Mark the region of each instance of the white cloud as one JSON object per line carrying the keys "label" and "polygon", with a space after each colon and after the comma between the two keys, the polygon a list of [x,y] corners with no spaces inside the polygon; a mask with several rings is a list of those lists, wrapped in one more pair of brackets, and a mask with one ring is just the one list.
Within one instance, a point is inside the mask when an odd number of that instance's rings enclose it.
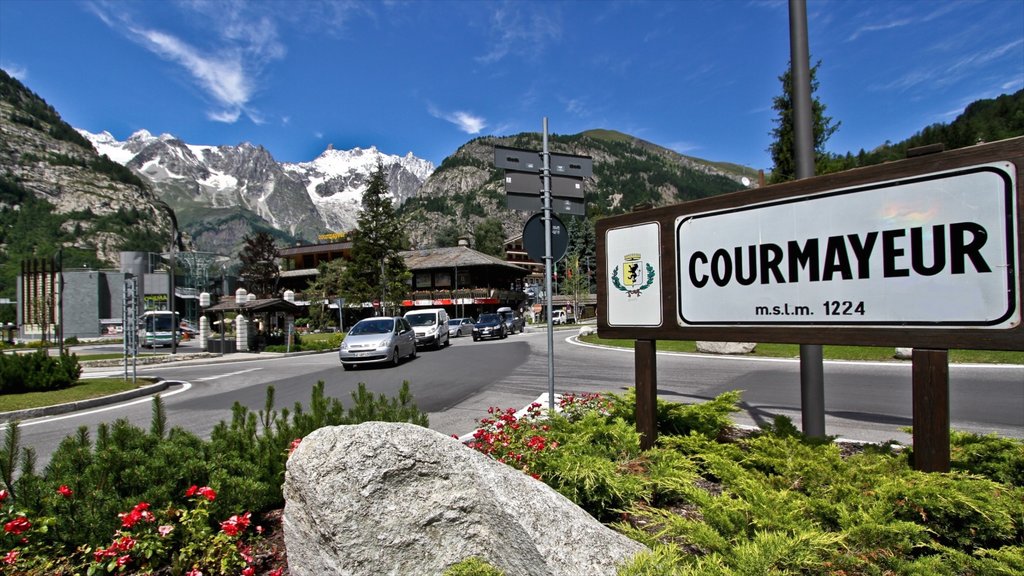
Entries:
{"label": "white cloud", "polygon": [[28,78],[28,72],[26,68],[13,64],[7,63],[2,65],[2,68],[7,74],[16,79],[23,82]]}
{"label": "white cloud", "polygon": [[432,117],[444,120],[453,124],[462,131],[469,134],[477,134],[487,127],[487,123],[485,119],[466,111],[444,112],[432,106],[428,106],[428,111]]}
{"label": "white cloud", "polygon": [[535,3],[508,2],[498,6],[491,16],[491,27],[488,36],[493,39],[487,52],[475,59],[484,64],[491,64],[501,60],[511,53],[534,57],[542,53],[550,41],[558,40],[561,36],[560,14],[555,4],[545,4],[541,10]]}
{"label": "white cloud", "polygon": [[677,153],[684,154],[701,149],[700,145],[694,143],[683,141],[670,142],[667,147]]}
{"label": "white cloud", "polygon": [[234,123],[244,114],[255,124],[265,123],[263,117],[251,107],[251,101],[256,93],[263,67],[269,62],[283,57],[286,49],[278,40],[276,27],[271,18],[251,16],[245,12],[246,3],[214,3],[198,1],[183,5],[206,16],[202,22],[213,27],[215,35],[203,37],[214,46],[204,50],[175,34],[162,30],[137,24],[131,14],[114,11],[125,6],[118,3],[93,3],[88,5],[93,13],[109,26],[165,60],[179,65],[190,75],[192,80],[212,102],[214,108],[206,113],[208,118],[216,122]]}

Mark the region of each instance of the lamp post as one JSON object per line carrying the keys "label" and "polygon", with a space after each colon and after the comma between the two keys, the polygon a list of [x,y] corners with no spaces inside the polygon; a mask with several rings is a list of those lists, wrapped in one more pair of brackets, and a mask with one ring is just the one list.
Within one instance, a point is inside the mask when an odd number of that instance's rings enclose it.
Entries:
{"label": "lamp post", "polygon": [[172,329],[171,340],[171,355],[177,354],[177,340],[180,327],[175,314],[175,251],[178,240],[178,227],[175,213],[166,203],[160,200],[156,200],[155,203],[166,211],[171,221],[171,243],[169,255],[169,269],[168,273],[169,285],[168,308],[171,314]]}
{"label": "lamp post", "polygon": [[208,351],[209,325],[209,320],[205,315],[205,308],[209,307],[211,299],[209,293],[204,291],[199,296],[199,337],[201,350]]}

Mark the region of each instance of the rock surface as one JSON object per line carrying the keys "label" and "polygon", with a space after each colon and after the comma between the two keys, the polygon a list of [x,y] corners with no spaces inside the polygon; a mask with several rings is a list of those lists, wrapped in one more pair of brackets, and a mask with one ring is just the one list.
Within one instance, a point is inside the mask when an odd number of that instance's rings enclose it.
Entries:
{"label": "rock surface", "polygon": [[291,575],[299,576],[342,575],[438,575],[453,564],[475,555],[513,576],[598,576],[615,574],[616,566],[646,548],[607,528],[547,485],[469,448],[450,437],[415,425],[372,422],[359,425],[322,428],[305,437],[288,461],[284,487],[286,503],[283,521]]}
{"label": "rock surface", "polygon": [[724,342],[696,341],[696,347],[697,351],[702,353],[721,354],[733,355],[740,354],[748,354],[754,351],[756,347],[756,343]]}

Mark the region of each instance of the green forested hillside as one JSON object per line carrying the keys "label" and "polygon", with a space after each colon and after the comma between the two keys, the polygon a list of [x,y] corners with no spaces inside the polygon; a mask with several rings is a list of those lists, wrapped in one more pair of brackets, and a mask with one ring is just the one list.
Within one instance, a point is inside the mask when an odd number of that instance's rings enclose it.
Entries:
{"label": "green forested hillside", "polygon": [[1024,89],[1012,94],[1006,94],[993,99],[980,100],[968,105],[964,112],[951,123],[937,123],[927,127],[905,140],[897,143],[887,142],[870,151],[861,150],[855,154],[850,151],[844,155],[830,154],[825,172],[836,172],[906,158],[907,149],[933,144],[942,143],[947,151],[986,142],[991,142],[1024,135]]}

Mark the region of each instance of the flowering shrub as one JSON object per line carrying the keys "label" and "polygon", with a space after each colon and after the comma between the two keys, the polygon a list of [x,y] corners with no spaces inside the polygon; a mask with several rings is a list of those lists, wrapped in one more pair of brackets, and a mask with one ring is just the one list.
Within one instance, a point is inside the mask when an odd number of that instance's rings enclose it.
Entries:
{"label": "flowering shrub", "polygon": [[[3,543],[5,547],[0,567],[3,573],[24,574],[61,572],[57,566],[70,572],[79,572],[75,567],[83,567],[87,576],[107,573],[146,572],[170,565],[173,571],[198,576],[205,574],[237,574],[253,576],[256,572],[252,548],[244,539],[262,534],[263,528],[257,525],[252,531],[252,516],[250,512],[233,515],[212,527],[210,520],[210,505],[217,497],[216,491],[210,487],[193,485],[184,493],[189,505],[181,509],[171,506],[166,509],[154,511],[148,502],[139,502],[129,510],[118,514],[120,525],[107,546],[82,545],[70,558],[47,558],[46,542],[42,537],[54,524],[53,519],[41,519],[35,522],[9,507],[3,513],[4,528]],[[73,492],[62,484],[55,492],[62,498],[74,498]],[[0,503],[9,499],[9,493],[4,489],[0,493]],[[279,568],[269,573],[280,575],[283,570]]]}

